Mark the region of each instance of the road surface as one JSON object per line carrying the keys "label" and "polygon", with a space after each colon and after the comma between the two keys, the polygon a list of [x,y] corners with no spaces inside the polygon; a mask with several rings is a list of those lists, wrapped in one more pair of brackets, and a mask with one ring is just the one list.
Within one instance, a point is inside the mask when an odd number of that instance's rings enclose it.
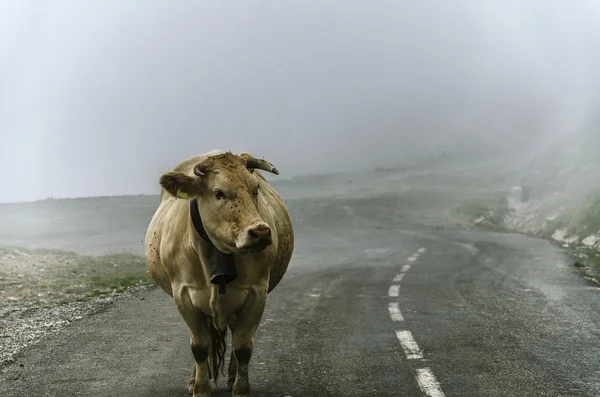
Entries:
{"label": "road surface", "polygon": [[[270,297],[258,336],[250,372],[254,397],[400,396],[465,397],[600,396],[600,291],[571,266],[565,253],[546,242],[526,237],[475,232],[390,230],[334,228],[301,231],[298,236],[296,253],[287,275]],[[193,367],[187,332],[170,298],[157,288],[117,300],[108,310],[76,322],[25,351],[0,374],[0,397],[44,396],[137,396],[152,397],[187,396],[187,380]],[[222,380],[212,395],[229,396]]]}

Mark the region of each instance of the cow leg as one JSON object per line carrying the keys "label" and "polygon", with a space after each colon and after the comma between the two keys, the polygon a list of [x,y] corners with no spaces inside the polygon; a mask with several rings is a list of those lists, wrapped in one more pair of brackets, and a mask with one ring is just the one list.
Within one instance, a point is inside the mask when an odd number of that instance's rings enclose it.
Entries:
{"label": "cow leg", "polygon": [[237,369],[237,361],[234,352],[232,351],[230,356],[230,360],[228,370],[228,391],[232,391],[236,379]]}
{"label": "cow leg", "polygon": [[[237,361],[232,347],[228,369],[228,391],[232,391],[234,383],[236,378],[237,370]],[[235,328],[235,314],[230,317],[230,321],[229,326],[232,336]]]}
{"label": "cow leg", "polygon": [[196,370],[196,364],[194,363],[192,371],[192,375],[188,382],[188,388],[189,394],[193,394],[193,390],[195,382]]}
{"label": "cow leg", "polygon": [[260,291],[253,290],[249,295],[236,318],[236,322],[232,334],[232,348],[237,364],[237,370],[232,391],[234,397],[250,397],[250,386],[248,376],[249,362],[252,355],[255,334],[263,314],[266,302],[267,287]]}
{"label": "cow leg", "polygon": [[212,393],[212,388],[209,382],[209,374],[207,361],[211,345],[210,332],[208,328],[208,318],[192,304],[191,300],[187,291],[183,292],[174,296],[177,307],[182,317],[187,324],[190,336],[190,343],[195,362],[195,368],[193,374],[193,383],[191,379],[188,386],[194,397],[210,397]]}

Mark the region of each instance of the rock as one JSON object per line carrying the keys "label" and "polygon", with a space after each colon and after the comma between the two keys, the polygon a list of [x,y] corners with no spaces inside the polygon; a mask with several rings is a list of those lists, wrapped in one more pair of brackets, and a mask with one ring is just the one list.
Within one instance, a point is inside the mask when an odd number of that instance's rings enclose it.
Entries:
{"label": "rock", "polygon": [[592,234],[594,235],[591,235],[582,240],[582,244],[590,248],[596,246],[600,241],[600,236],[596,234]]}

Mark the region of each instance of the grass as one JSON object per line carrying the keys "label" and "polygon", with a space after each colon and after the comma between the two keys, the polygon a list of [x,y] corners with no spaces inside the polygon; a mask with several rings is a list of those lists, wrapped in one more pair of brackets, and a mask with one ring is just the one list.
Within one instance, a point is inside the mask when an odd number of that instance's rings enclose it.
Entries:
{"label": "grass", "polygon": [[583,237],[600,232],[600,192],[593,192],[585,202],[586,204],[574,212],[576,213],[569,221],[567,226],[569,234],[575,234]]}
{"label": "grass", "polygon": [[554,219],[546,223],[543,229],[539,232],[538,237],[545,238],[552,238],[553,233],[557,230],[561,229],[565,229],[568,236],[577,236],[579,241],[588,236],[595,234],[600,233],[600,192],[594,192],[582,200],[582,204],[572,205],[568,211],[564,211]]}
{"label": "grass", "polygon": [[584,259],[584,263],[577,263],[576,266],[583,269],[586,273],[586,275],[600,284],[600,251],[592,248],[583,246],[575,247],[575,252]]}
{"label": "grass", "polygon": [[68,304],[77,301],[81,302],[99,297],[117,294],[145,285],[150,285],[154,282],[146,269],[145,261],[142,257],[127,253],[98,256],[87,256],[65,251],[49,250],[30,250],[19,247],[0,247],[0,300],[0,318],[7,318],[15,315],[22,318],[32,315],[40,309]]}
{"label": "grass", "polygon": [[457,212],[467,217],[471,223],[476,224],[481,227],[498,231],[505,230],[503,226],[504,220],[509,211],[506,193],[502,192],[493,192],[483,194],[475,198],[459,203],[456,209]]}

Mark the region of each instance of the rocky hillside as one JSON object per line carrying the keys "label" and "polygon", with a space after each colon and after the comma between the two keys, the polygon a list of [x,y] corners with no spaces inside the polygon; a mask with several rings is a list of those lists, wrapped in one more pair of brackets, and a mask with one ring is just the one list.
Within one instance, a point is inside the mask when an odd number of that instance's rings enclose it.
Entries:
{"label": "rocky hillside", "polygon": [[550,237],[567,245],[574,246],[582,246],[600,249],[600,112],[574,131],[561,137],[551,145],[519,172],[516,179],[517,185],[511,189],[508,199],[508,213],[504,220],[504,226],[510,229],[544,237]]}

